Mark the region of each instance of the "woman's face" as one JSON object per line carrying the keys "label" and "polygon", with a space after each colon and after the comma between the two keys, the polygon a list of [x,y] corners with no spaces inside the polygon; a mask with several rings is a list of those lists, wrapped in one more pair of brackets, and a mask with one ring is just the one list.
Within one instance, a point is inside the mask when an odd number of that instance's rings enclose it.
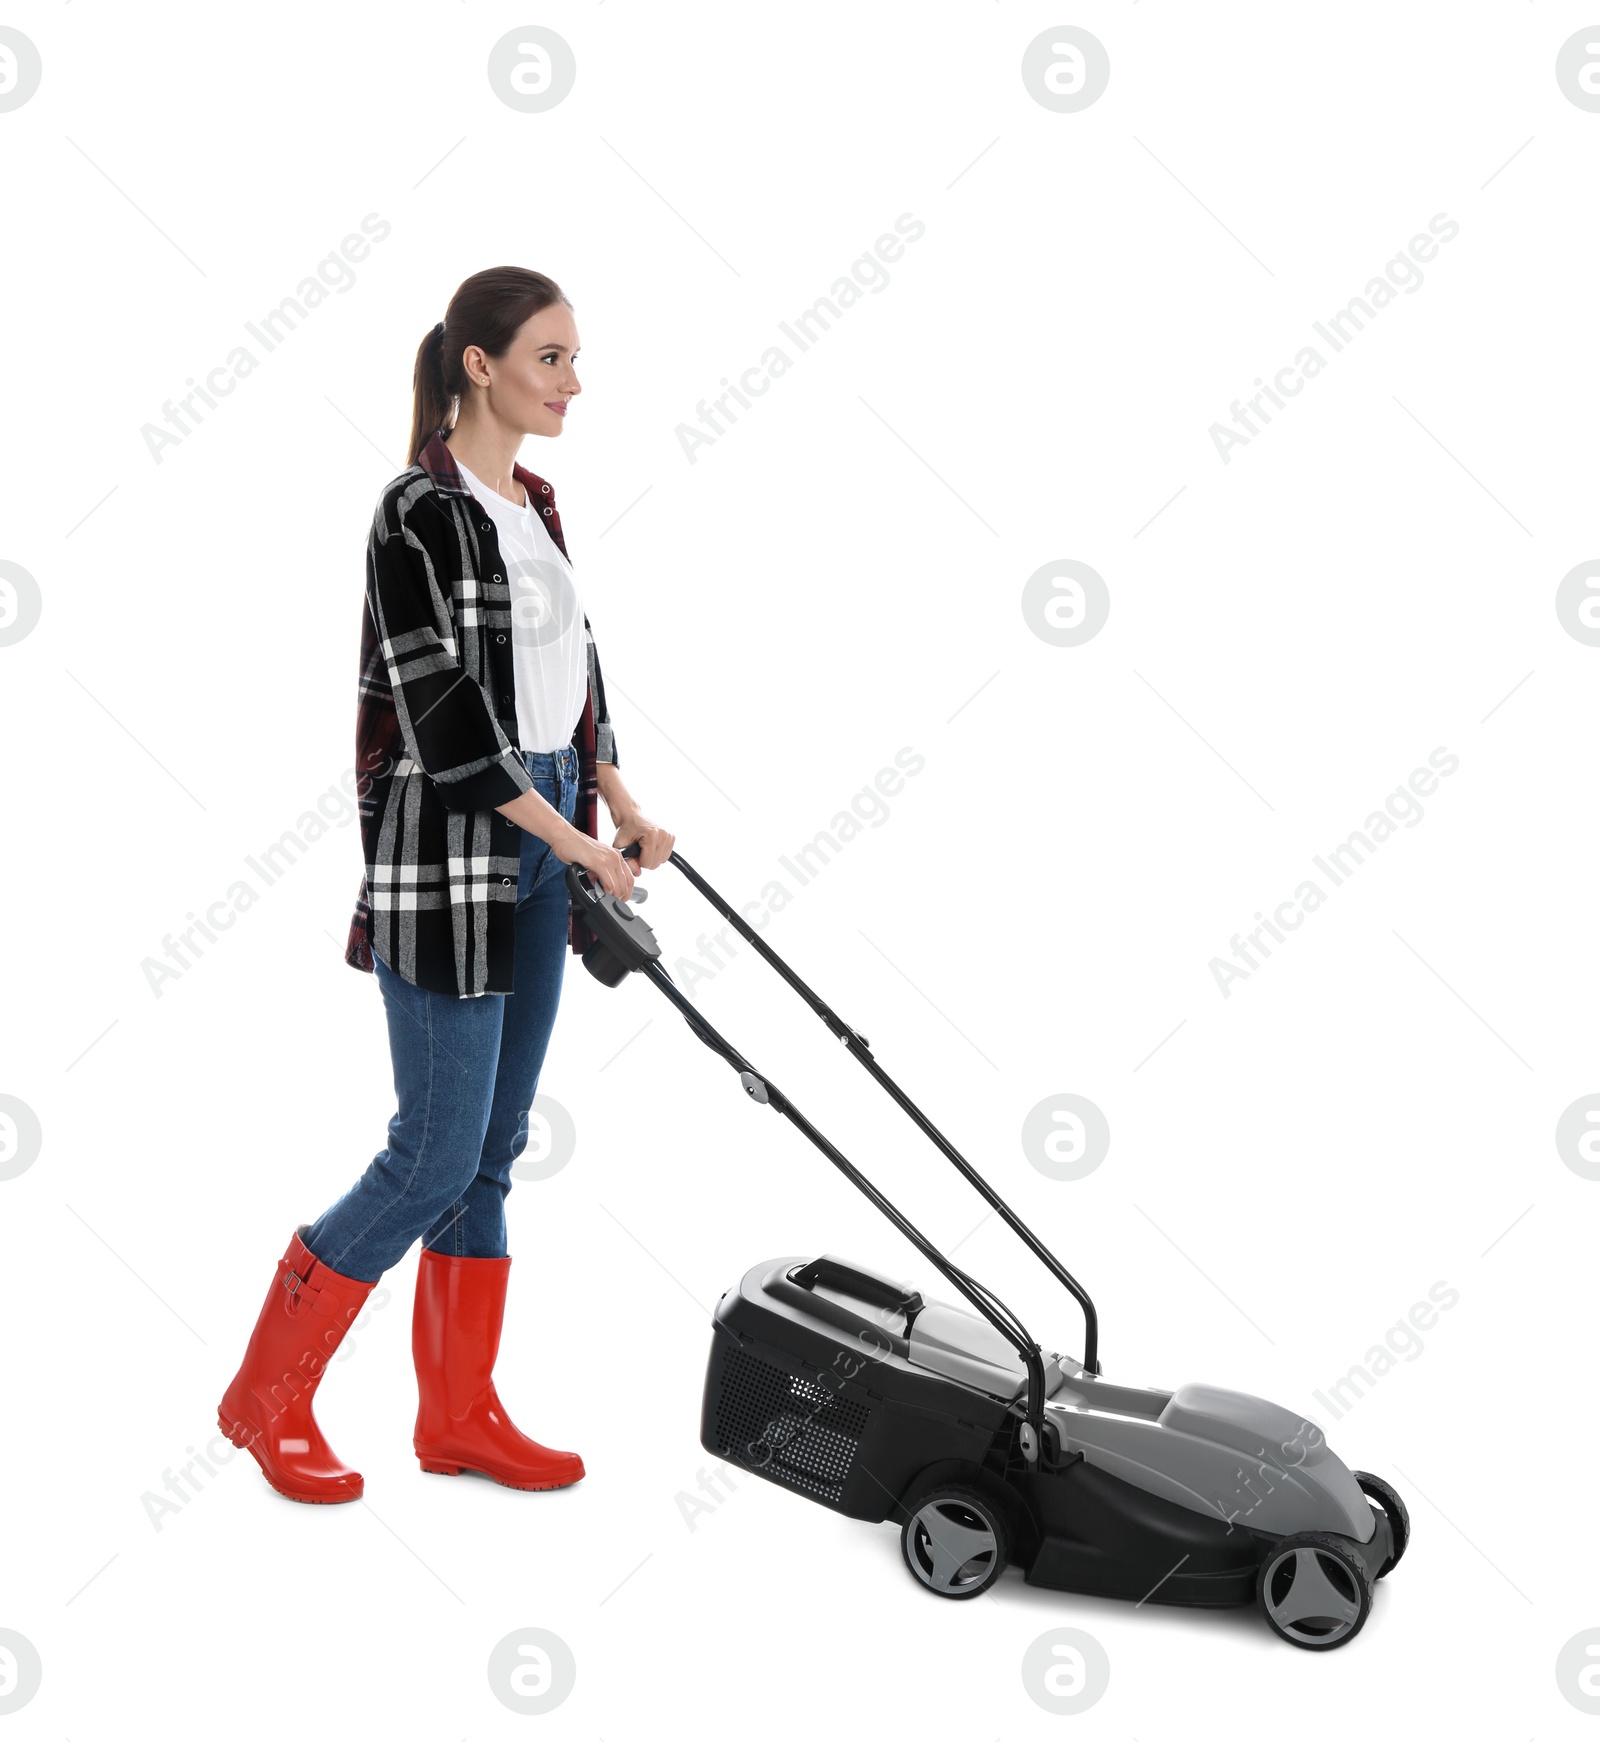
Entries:
{"label": "woman's face", "polygon": [[519,329],[503,357],[490,358],[477,346],[468,346],[463,357],[470,378],[490,377],[485,391],[488,407],[499,420],[525,433],[559,436],[570,401],[581,391],[573,363],[580,345],[571,309],[557,303],[529,317]]}

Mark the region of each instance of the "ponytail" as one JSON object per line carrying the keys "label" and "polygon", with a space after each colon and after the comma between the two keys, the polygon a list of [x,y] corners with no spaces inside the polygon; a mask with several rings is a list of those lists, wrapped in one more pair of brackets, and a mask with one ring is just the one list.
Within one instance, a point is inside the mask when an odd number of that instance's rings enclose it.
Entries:
{"label": "ponytail", "polygon": [[453,396],[446,387],[444,363],[444,347],[445,323],[440,322],[426,334],[417,350],[413,378],[413,416],[407,464],[413,463],[434,432],[453,423],[450,415]]}

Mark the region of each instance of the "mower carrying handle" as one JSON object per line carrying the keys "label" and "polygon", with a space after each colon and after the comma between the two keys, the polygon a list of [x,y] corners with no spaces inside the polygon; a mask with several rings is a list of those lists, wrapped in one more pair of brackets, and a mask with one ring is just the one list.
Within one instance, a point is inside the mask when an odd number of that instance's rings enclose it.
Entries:
{"label": "mower carrying handle", "polygon": [[[1036,1446],[1043,1429],[1044,1380],[1040,1349],[1012,1311],[934,1247],[875,1186],[826,1139],[769,1079],[758,1073],[710,1024],[675,985],[658,959],[639,967],[678,1008],[697,1037],[739,1071],[747,1094],[785,1114],[939,1270],[1019,1352],[1028,1373],[1027,1420],[1034,1430]],[[1085,1328],[1083,1370],[1090,1375],[1099,1374],[1097,1312],[1089,1295],[1046,1246],[876,1062],[865,1039],[802,980],[675,849],[668,859],[804,1000],[1075,1299],[1083,1312]],[[635,841],[621,849],[623,857],[640,857],[640,845]]]}
{"label": "mower carrying handle", "polygon": [[808,1290],[819,1284],[845,1292],[871,1306],[909,1314],[921,1309],[923,1302],[917,1291],[825,1254],[789,1272],[789,1280]]}

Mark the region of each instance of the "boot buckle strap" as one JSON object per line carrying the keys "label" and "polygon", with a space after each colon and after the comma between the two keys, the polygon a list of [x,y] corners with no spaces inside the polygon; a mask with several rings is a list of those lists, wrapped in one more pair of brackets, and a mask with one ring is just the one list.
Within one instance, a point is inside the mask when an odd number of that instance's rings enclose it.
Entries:
{"label": "boot buckle strap", "polygon": [[288,1310],[291,1314],[306,1310],[316,1310],[320,1290],[310,1283],[306,1277],[287,1265],[281,1280],[290,1297]]}
{"label": "boot buckle strap", "polygon": [[307,1312],[324,1316],[337,1315],[340,1310],[339,1297],[286,1265],[282,1283],[289,1295],[287,1310],[291,1315]]}

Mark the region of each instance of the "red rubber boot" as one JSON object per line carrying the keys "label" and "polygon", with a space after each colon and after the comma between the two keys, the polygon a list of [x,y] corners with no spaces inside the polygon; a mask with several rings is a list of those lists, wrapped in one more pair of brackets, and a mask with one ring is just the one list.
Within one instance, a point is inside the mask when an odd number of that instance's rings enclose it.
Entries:
{"label": "red rubber boot", "polygon": [[466,1469],[480,1472],[503,1484],[520,1489],[553,1489],[574,1483],[586,1474],[578,1454],[549,1449],[525,1436],[511,1423],[491,1378],[500,1340],[510,1260],[449,1256],[424,1247],[420,1254],[413,1318],[413,1352],[420,1397],[413,1444],[424,1472],[455,1475]]}
{"label": "red rubber boot", "polygon": [[219,1428],[234,1444],[252,1453],[271,1487],[292,1500],[333,1504],[361,1498],[364,1488],[362,1476],[342,1463],[325,1440],[313,1414],[312,1398],[327,1365],[375,1285],[343,1276],[317,1261],[301,1241],[300,1230],[292,1236],[264,1302],[241,1365],[218,1409]]}

